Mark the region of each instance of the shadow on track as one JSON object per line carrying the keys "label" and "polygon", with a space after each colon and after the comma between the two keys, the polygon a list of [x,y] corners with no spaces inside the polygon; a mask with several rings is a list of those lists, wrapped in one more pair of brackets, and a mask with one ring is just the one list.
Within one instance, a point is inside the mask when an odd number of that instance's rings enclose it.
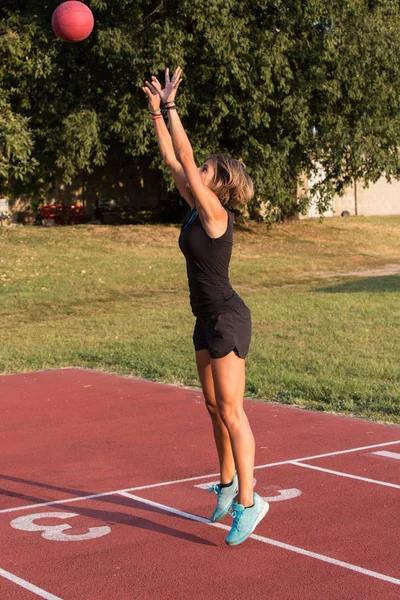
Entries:
{"label": "shadow on track", "polygon": [[[134,527],[182,539],[194,543],[211,546],[218,545],[208,540],[155,522],[150,520],[127,513],[110,511],[102,509],[97,510],[77,506],[78,501],[70,504],[58,503],[54,505],[58,510],[64,510],[68,512],[74,512],[80,515],[100,520],[108,524],[120,524],[125,526]],[[192,523],[193,521],[181,515],[172,515],[168,512],[141,502],[114,494],[116,495],[101,496],[87,500],[84,498],[78,502],[98,501],[107,504],[124,506],[134,510],[146,511],[157,514],[179,518]],[[0,475],[0,479],[62,492],[73,496],[90,496],[97,493],[80,490],[75,490],[14,477],[6,475]],[[58,501],[51,500],[0,488],[1,495],[39,504]],[[19,511],[7,514],[17,514]],[[41,510],[46,507],[37,507]],[[36,510],[34,505],[31,510]]]}

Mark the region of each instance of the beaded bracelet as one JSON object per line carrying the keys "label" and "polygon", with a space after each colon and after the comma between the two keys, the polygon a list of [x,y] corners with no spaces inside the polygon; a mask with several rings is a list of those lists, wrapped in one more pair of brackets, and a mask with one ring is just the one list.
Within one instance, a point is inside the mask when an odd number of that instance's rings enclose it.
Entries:
{"label": "beaded bracelet", "polygon": [[153,111],[149,110],[149,113],[152,115],[161,115],[162,113],[161,109],[156,109],[156,111]]}

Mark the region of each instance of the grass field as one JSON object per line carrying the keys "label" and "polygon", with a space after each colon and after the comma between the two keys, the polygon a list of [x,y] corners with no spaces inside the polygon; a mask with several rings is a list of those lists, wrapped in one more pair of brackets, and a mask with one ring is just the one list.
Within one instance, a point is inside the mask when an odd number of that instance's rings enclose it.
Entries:
{"label": "grass field", "polygon": [[[261,224],[237,227],[231,270],[231,282],[252,310],[254,335],[247,364],[247,396],[293,404],[318,410],[330,410],[400,423],[400,275],[382,272],[360,277],[349,273],[400,265],[400,217],[329,219],[323,221],[302,221],[268,228]],[[0,306],[1,322],[0,371],[5,373],[71,366],[79,366],[198,387],[191,337],[194,321],[189,305],[184,260],[177,246],[179,227],[166,225],[110,226],[87,226],[46,228],[34,227],[0,228]]]}

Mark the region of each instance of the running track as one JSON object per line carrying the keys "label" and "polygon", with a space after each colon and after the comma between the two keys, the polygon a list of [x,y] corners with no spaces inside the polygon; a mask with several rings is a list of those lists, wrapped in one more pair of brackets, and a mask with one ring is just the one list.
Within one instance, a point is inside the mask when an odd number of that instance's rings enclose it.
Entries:
{"label": "running track", "polygon": [[223,541],[232,519],[228,516],[219,524],[211,525],[208,519],[216,498],[203,489],[218,478],[210,423],[199,391],[78,369],[0,376],[0,461],[0,600],[48,599],[53,600],[220,600],[224,599],[269,600],[398,600],[400,596],[399,533],[400,459],[400,427],[247,400],[246,409],[256,438],[257,492],[270,499],[271,510],[248,541],[236,548],[227,547]]}

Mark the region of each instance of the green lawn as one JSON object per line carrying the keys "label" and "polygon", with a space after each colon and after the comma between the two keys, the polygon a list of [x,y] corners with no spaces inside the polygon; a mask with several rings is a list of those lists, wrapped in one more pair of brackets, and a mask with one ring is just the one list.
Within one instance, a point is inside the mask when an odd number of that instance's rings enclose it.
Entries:
{"label": "green lawn", "polygon": [[[252,309],[254,334],[247,365],[247,395],[322,410],[331,410],[400,423],[400,274],[356,276],[345,273],[400,265],[400,217],[377,217],[304,221],[276,226],[272,229],[258,223],[236,229],[230,281]],[[184,260],[177,246],[179,228],[175,226],[153,225],[111,227],[89,226],[45,228],[35,227],[0,228],[0,306],[1,324],[0,371],[5,373],[71,366],[80,366],[179,384],[198,386],[191,338],[194,321],[189,306]]]}

